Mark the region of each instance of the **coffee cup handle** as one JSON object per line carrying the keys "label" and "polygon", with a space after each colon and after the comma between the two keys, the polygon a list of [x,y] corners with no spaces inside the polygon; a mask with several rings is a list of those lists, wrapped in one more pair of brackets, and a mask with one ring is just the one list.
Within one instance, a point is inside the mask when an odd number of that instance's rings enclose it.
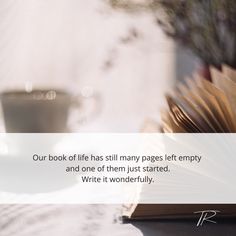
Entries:
{"label": "coffee cup handle", "polygon": [[72,103],[70,113],[69,122],[69,126],[71,130],[75,129],[82,124],[83,124],[91,120],[97,116],[100,112],[101,108],[101,97],[99,93],[95,91],[90,90],[90,92],[82,92],[72,98]]}

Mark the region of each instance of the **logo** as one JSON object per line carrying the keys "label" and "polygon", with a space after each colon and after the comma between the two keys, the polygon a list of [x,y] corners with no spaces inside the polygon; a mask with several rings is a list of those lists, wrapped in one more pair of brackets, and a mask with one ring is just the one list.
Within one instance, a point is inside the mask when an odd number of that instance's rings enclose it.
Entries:
{"label": "logo", "polygon": [[217,210],[204,210],[202,211],[197,211],[193,213],[196,214],[200,214],[200,217],[197,223],[197,227],[202,226],[204,222],[208,222],[216,224],[217,222],[212,219],[213,218],[217,215],[217,213],[221,212]]}

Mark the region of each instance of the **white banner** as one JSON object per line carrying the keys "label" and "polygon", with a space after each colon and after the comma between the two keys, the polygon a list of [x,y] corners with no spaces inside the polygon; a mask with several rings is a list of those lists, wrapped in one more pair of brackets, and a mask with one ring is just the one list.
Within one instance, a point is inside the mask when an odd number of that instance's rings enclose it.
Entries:
{"label": "white banner", "polygon": [[141,134],[137,133],[133,134],[123,133],[116,134],[108,133],[36,134],[2,134],[0,136],[0,204],[16,203],[51,204],[70,204],[74,203],[83,204],[107,203],[112,204],[119,203],[236,203],[236,134]]}

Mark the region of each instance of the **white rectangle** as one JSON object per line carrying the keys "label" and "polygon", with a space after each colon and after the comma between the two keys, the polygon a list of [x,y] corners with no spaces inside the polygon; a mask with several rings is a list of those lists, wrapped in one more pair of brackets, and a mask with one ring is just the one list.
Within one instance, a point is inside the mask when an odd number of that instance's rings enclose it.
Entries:
{"label": "white rectangle", "polygon": [[236,189],[235,185],[236,175],[236,134],[159,134],[97,133],[76,133],[71,134],[0,134],[0,204],[17,203],[70,204],[74,203],[83,204],[108,203],[198,203],[236,203]]}

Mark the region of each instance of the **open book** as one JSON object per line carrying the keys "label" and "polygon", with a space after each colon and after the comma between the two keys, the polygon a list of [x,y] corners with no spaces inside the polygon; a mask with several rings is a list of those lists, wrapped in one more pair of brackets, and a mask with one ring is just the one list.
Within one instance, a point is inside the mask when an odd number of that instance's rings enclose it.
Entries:
{"label": "open book", "polygon": [[[161,130],[166,133],[236,133],[236,71],[225,65],[222,66],[222,71],[212,67],[211,69],[212,83],[197,74],[193,75],[193,78],[186,79],[184,83],[178,85],[173,94],[165,96],[167,99],[168,109],[163,110],[161,114],[162,121],[161,126]],[[124,207],[124,214],[125,219],[164,219],[191,218],[200,217],[193,212],[196,212],[207,210],[215,210],[219,211],[218,217],[236,217],[236,204],[135,204]],[[146,123],[142,130],[145,132],[159,132],[159,126],[153,121],[151,121]],[[158,189],[153,189],[153,194],[158,194]],[[146,190],[143,187],[141,194]]]}
{"label": "open book", "polygon": [[222,65],[222,72],[215,68],[210,68],[212,80],[211,83],[197,74],[196,74],[191,78],[186,79],[185,83],[179,84],[173,94],[166,96],[169,109],[161,112],[162,119],[162,131],[168,133],[177,133],[181,132],[194,133],[236,133],[236,71],[225,65]]}
{"label": "open book", "polygon": [[161,219],[186,219],[199,218],[199,214],[203,211],[217,211],[217,217],[225,217],[229,218],[236,217],[236,204],[132,204],[134,205],[124,206],[123,217],[124,220],[138,220]]}

